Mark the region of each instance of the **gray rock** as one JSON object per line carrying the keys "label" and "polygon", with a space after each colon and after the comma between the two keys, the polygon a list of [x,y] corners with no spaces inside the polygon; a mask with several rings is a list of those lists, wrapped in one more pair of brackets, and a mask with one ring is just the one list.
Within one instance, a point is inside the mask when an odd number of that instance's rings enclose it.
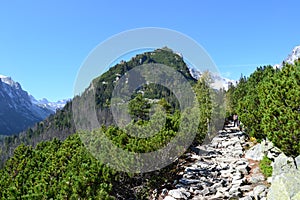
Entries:
{"label": "gray rock", "polygon": [[253,174],[249,181],[250,183],[255,184],[257,183],[265,180],[265,177],[261,174]]}
{"label": "gray rock", "polygon": [[190,196],[191,195],[190,192],[189,192],[182,188],[177,189],[171,190],[170,190],[168,194],[168,195],[173,197],[177,199],[188,199]]}
{"label": "gray rock", "polygon": [[247,151],[246,150],[245,157],[245,158],[254,160],[258,161],[262,160],[262,159],[264,155],[263,151],[262,150],[262,145],[260,144],[258,144],[252,147]]}
{"label": "gray rock", "polygon": [[206,196],[210,194],[211,194],[211,193],[208,188],[204,188],[204,190],[202,190],[201,194],[204,196]]}
{"label": "gray rock", "polygon": [[279,199],[286,200],[284,199],[299,200],[300,198],[300,172],[298,171],[291,171],[293,172],[286,173],[279,175],[274,178],[273,179],[271,186],[267,195],[267,199],[273,200],[274,199]]}
{"label": "gray rock", "polygon": [[219,183],[215,183],[212,187],[212,188],[217,189],[222,187],[222,183],[220,181]]}
{"label": "gray rock", "polygon": [[264,185],[260,185],[256,186],[253,190],[254,197],[257,199],[260,199],[261,198],[261,194],[268,188]]}
{"label": "gray rock", "polygon": [[[212,196],[208,199],[224,199],[225,195],[224,197],[224,193],[223,195],[222,193],[218,191],[215,195]],[[203,199],[204,198],[200,199],[203,200]]]}
{"label": "gray rock", "polygon": [[239,192],[239,186],[234,186],[230,188],[229,193],[231,195],[233,195]]}
{"label": "gray rock", "polygon": [[244,174],[248,174],[249,170],[248,172],[248,165],[240,165],[236,167],[237,170]]}
{"label": "gray rock", "polygon": [[252,186],[248,185],[243,185],[245,186],[241,186],[240,188],[242,192],[247,192],[252,190],[253,189]]}
{"label": "gray rock", "polygon": [[236,173],[232,176],[232,180],[238,180],[242,179],[242,177],[241,173]]}
{"label": "gray rock", "polygon": [[250,196],[246,196],[244,197],[238,199],[240,200],[252,200],[252,197]]}
{"label": "gray rock", "polygon": [[179,180],[179,182],[185,185],[188,185],[198,183],[201,181],[196,179],[191,179],[183,178]]}
{"label": "gray rock", "polygon": [[278,155],[283,152],[279,149],[279,148],[274,146],[272,142],[269,143],[273,145],[271,148],[270,147],[268,151],[269,151]]}
{"label": "gray rock", "polygon": [[193,194],[194,193],[196,195],[203,193],[202,192],[202,190],[194,190]]}
{"label": "gray rock", "polygon": [[267,153],[267,157],[272,160],[274,160],[276,158],[276,154],[273,153],[269,151]]}
{"label": "gray rock", "polygon": [[230,178],[234,175],[232,175],[232,171],[230,170],[222,170],[221,172],[221,176],[219,177],[226,178]]}
{"label": "gray rock", "polygon": [[235,145],[236,141],[223,141],[222,143],[222,147],[227,148],[225,147],[230,147],[231,145],[231,147]]}
{"label": "gray rock", "polygon": [[233,156],[236,157],[241,157],[243,155],[243,151],[241,149],[239,150],[234,150],[232,153]]}
{"label": "gray rock", "polygon": [[247,161],[243,159],[239,160],[234,164],[239,165],[243,165],[247,164],[248,166],[248,161]]}
{"label": "gray rock", "polygon": [[166,200],[176,200],[176,199],[170,196],[167,196],[163,199]]}
{"label": "gray rock", "polygon": [[267,180],[268,183],[272,183],[272,177],[268,177]]}
{"label": "gray rock", "polygon": [[291,157],[287,157],[284,153],[282,153],[274,160],[273,167],[272,177],[274,177],[281,174],[290,172],[291,171],[296,170],[296,165],[295,167],[294,161]]}
{"label": "gray rock", "polygon": [[229,190],[228,188],[224,187],[219,187],[221,188],[216,188],[217,190],[218,191],[222,193],[224,193]]}
{"label": "gray rock", "polygon": [[300,154],[299,156],[295,158],[295,160],[298,170],[300,170]]}
{"label": "gray rock", "polygon": [[161,194],[165,196],[166,195],[168,194],[168,189],[164,188],[161,193]]}
{"label": "gray rock", "polygon": [[259,194],[259,198],[262,199],[267,197],[268,189],[266,189],[266,190]]}
{"label": "gray rock", "polygon": [[228,168],[228,164],[223,162],[220,162],[219,165],[222,169],[224,169]]}
{"label": "gray rock", "polygon": [[192,192],[196,191],[194,190],[199,190],[199,187],[195,186],[191,186],[193,187],[190,187],[189,191]]}
{"label": "gray rock", "polygon": [[241,180],[232,180],[232,185],[236,186],[240,186],[243,182],[243,179],[239,179]]}
{"label": "gray rock", "polygon": [[268,142],[270,141],[262,140],[260,144],[261,146],[261,151],[264,153],[268,152],[270,148],[271,149],[273,146],[273,144],[271,143]]}

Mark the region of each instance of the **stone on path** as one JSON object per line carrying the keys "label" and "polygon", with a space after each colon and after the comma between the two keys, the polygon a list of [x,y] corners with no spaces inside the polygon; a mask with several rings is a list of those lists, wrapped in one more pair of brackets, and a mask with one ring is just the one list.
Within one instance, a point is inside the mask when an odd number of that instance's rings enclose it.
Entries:
{"label": "stone on path", "polygon": [[[184,167],[183,171],[178,174],[182,177],[177,180],[175,180],[173,186],[174,188],[163,195],[165,200],[184,199],[225,199],[236,198],[238,197],[245,200],[252,199],[255,195],[259,198],[262,199],[266,198],[267,188],[256,184],[261,184],[265,179],[264,177],[260,177],[259,174],[255,174],[253,181],[252,179],[253,185],[249,180],[249,175],[251,167],[247,158],[243,158],[245,152],[243,148],[247,142],[245,134],[241,132],[234,132],[230,128],[225,131],[221,132],[213,138],[211,143],[196,147],[193,148],[191,157],[195,160],[190,163],[187,163]],[[261,147],[255,147],[252,152],[260,152]],[[262,156],[257,157],[249,154],[251,158],[260,159]]]}

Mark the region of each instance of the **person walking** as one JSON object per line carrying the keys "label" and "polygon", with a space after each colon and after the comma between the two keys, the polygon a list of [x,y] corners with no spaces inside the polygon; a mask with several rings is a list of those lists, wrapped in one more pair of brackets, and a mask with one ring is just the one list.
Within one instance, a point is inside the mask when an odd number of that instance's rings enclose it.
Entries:
{"label": "person walking", "polygon": [[238,127],[239,126],[238,119],[238,115],[236,114],[233,115],[234,127]]}

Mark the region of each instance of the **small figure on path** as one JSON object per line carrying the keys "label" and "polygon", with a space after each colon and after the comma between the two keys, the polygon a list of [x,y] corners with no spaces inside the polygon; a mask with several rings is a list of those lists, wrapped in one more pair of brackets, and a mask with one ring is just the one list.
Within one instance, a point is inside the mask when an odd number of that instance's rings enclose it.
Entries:
{"label": "small figure on path", "polygon": [[234,127],[238,127],[239,126],[238,115],[236,114],[233,115]]}

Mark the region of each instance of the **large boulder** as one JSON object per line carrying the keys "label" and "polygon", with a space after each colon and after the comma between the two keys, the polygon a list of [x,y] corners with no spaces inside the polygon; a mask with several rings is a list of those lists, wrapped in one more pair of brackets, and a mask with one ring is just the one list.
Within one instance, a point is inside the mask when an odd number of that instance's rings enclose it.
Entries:
{"label": "large boulder", "polygon": [[260,144],[256,144],[256,145],[250,148],[245,154],[245,158],[258,161],[263,159],[264,153],[262,147],[262,145]]}
{"label": "large boulder", "polygon": [[297,169],[296,168],[293,158],[289,157],[288,157],[283,153],[282,153],[276,158],[272,164],[273,170],[272,175],[273,179],[278,175],[280,175],[284,173],[288,173]]}
{"label": "large boulder", "polygon": [[272,184],[267,195],[267,199],[270,200],[299,200],[300,198],[300,172],[298,171],[293,171],[289,173],[285,173],[277,176],[273,179]]}
{"label": "large boulder", "polygon": [[300,170],[300,154],[299,156],[295,158],[295,160],[298,170]]}
{"label": "large boulder", "polygon": [[176,189],[170,190],[168,194],[170,195],[168,196],[171,196],[176,199],[187,199],[189,198],[191,194],[183,188],[178,188],[180,189]]}
{"label": "large boulder", "polygon": [[273,143],[267,139],[261,142],[261,149],[262,153],[264,153],[268,158],[273,160],[275,158],[281,153],[281,150],[279,148],[275,147]]}

